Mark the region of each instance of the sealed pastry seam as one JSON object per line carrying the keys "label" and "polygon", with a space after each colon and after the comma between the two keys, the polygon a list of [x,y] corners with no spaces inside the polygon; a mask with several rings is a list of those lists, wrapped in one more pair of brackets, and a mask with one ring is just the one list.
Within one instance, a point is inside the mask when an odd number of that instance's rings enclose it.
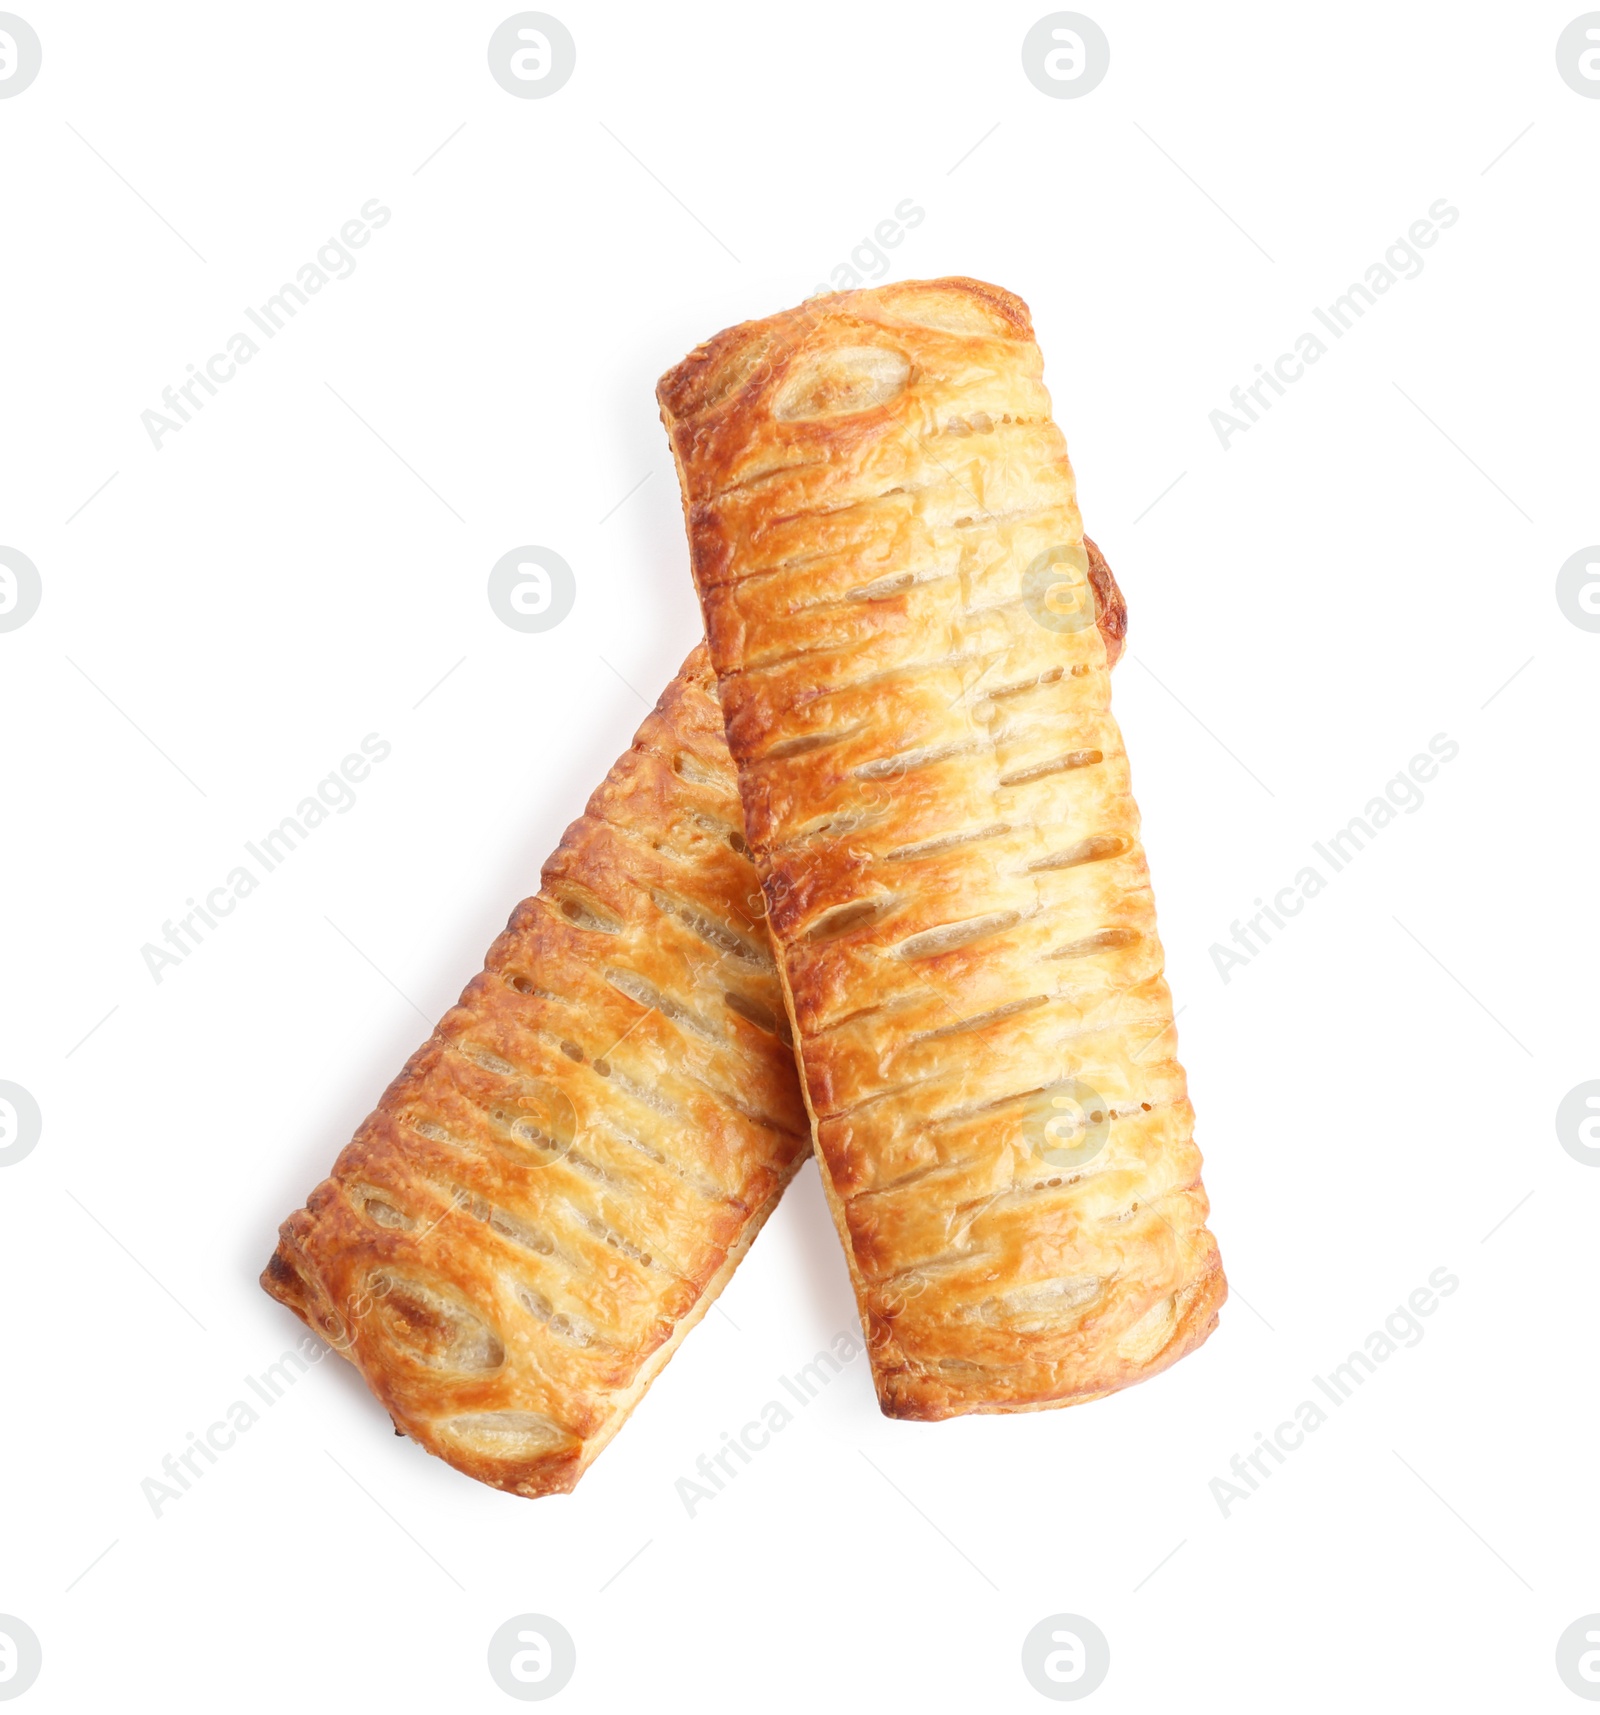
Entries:
{"label": "sealed pastry seam", "polygon": [[1126,754],[1110,707],[1109,666],[1121,629],[1092,623],[1105,564],[1084,540],[1071,467],[1054,421],[1026,306],[999,287],[948,279],[841,294],[717,335],[664,378],[657,392],[681,477],[690,550],[753,855],[761,879],[825,1187],[849,1260],[883,1409],[905,1418],[1034,1409],[1099,1397],[1166,1367],[1209,1335],[1227,1291],[1208,1214]]}

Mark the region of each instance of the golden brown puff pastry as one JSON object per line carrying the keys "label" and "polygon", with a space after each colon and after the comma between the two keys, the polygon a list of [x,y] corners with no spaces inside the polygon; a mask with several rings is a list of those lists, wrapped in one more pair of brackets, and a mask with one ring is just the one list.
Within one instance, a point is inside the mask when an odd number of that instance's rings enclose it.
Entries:
{"label": "golden brown puff pastry", "polygon": [[[810,1147],[780,986],[771,965],[758,879],[742,842],[742,816],[704,646],[696,650],[545,869],[543,892],[519,907],[478,978],[391,1088],[307,1207],[287,1222],[262,1284],[355,1363],[403,1430],[469,1475],[527,1496],[570,1489],[725,1282]],[[1098,623],[1113,653],[1126,629],[1126,605],[1104,560],[1095,584]]]}
{"label": "golden brown puff pastry", "polygon": [[539,894],[518,906],[478,975],[382,1098],[305,1208],[287,1220],[262,1285],[354,1362],[400,1429],[471,1477],[526,1497],[570,1490],[725,1283],[810,1148],[792,1049],[704,647],[697,649],[545,867]]}
{"label": "golden brown puff pastry", "polygon": [[1026,305],[1000,288],[954,278],[838,294],[716,336],[663,378],[657,393],[679,466],[693,563],[744,809],[799,1048],[822,1176],[853,1274],[883,1410],[909,1419],[1040,1408],[1095,1398],[1158,1371],[1206,1339],[1227,1291],[1208,1215],[1123,741],[1109,710],[1108,642],[1089,618],[1094,581],[1064,441],[1052,418]]}

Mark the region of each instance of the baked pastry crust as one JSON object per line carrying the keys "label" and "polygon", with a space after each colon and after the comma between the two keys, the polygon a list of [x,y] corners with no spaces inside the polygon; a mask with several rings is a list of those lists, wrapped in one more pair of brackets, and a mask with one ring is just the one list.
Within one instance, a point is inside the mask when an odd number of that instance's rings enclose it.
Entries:
{"label": "baked pastry crust", "polygon": [[1009,291],[952,278],[837,294],[715,336],[662,379],[657,393],[680,472],[692,559],[739,786],[798,1045],[824,1185],[849,1259],[883,1410],[909,1419],[1040,1408],[1098,1397],[1158,1371],[1207,1338],[1227,1292],[1207,1208],[1126,755],[1110,706],[1108,637],[1087,618],[1096,576],[1026,306]]}
{"label": "baked pastry crust", "polygon": [[527,1497],[570,1490],[722,1287],[810,1149],[793,1054],[704,646],[696,650],[544,868],[540,893],[519,905],[474,980],[390,1087],[305,1207],[286,1221],[262,1285],[354,1363],[401,1430],[472,1478]]}
{"label": "baked pastry crust", "polygon": [[[545,868],[542,893],[520,905],[462,999],[396,1080],[306,1207],[287,1221],[261,1284],[357,1366],[402,1431],[473,1478],[527,1496],[570,1490],[725,1284],[811,1146],[785,1014],[705,647],[695,651]],[[1097,619],[1111,649],[1127,626],[1124,601],[1107,566],[1096,581]]]}

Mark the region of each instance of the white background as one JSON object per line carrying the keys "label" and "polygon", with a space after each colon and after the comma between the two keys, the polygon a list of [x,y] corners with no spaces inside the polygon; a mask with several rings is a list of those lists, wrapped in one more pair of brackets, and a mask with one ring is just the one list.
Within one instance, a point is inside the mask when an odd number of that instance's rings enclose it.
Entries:
{"label": "white background", "polygon": [[[488,1637],[513,1614],[551,1614],[576,1638],[578,1671],[556,1706],[1044,1708],[1019,1666],[1023,1636],[1047,1614],[1088,1615],[1111,1641],[1097,1709],[1566,1709],[1555,1639],[1600,1604],[1594,1471],[1596,1230],[1600,1177],[1558,1147],[1555,1105],[1600,1068],[1595,1036],[1596,636],[1557,608],[1557,567],[1597,539],[1594,189],[1600,115],[1554,68],[1568,5],[1087,5],[1111,41],[1110,75],[1083,99],[1049,100],[1021,72],[1034,6],[603,7],[551,0],[578,43],[577,73],[549,99],[514,100],[488,76],[485,45],[509,6],[124,6],[15,0],[44,43],[38,82],[0,107],[1,539],[39,566],[43,605],[0,643],[5,807],[0,1073],[38,1098],[44,1139],[0,1178],[0,1605],[42,1638],[41,1712],[140,1697],[168,1708],[510,1708],[485,1667]],[[854,1316],[844,1268],[809,1166],[734,1282],[573,1497],[527,1503],[477,1487],[403,1440],[341,1364],[318,1365],[158,1519],[140,1489],[301,1333],[255,1284],[276,1232],[458,989],[699,631],[654,380],[701,337],[804,298],[906,197],[926,211],[885,277],[972,273],[1030,303],[1089,522],[1129,596],[1132,652],[1116,675],[1231,1300],[1209,1345],[1151,1384],[1077,1411],[917,1426],[881,1420],[860,1359],[692,1520],[673,1486]],[[394,750],[337,814],[158,986],[139,952],[372,731]],[[373,196],[393,218],[293,323],[157,452],[139,420]],[[1270,947],[1224,984],[1209,951],[1440,732],[1461,754]],[[1223,450],[1207,419],[1442,196],[1461,218],[1259,424]],[[1460,1290],[1230,1518],[1207,1488],[1440,1266]],[[518,635],[489,610],[487,569],[520,543],[551,546],[575,568],[577,607],[556,632]]]}

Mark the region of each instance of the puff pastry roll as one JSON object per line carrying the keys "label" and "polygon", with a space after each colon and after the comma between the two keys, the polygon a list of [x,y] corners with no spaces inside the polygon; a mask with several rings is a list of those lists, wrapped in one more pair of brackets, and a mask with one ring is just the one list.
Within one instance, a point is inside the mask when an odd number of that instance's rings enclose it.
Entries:
{"label": "puff pastry roll", "polygon": [[395,1081],[303,1209],[288,1219],[261,1283],[355,1364],[401,1430],[469,1476],[525,1497],[570,1490],[725,1283],[810,1148],[792,1048],[704,646],[694,653],[545,867],[539,894],[519,905],[477,976]]}
{"label": "puff pastry roll", "polygon": [[1207,1338],[1227,1291],[1208,1215],[1126,754],[1110,708],[1107,641],[1093,622],[1094,581],[1063,436],[1053,422],[1026,305],[1005,290],[954,278],[838,294],[716,336],[663,378],[657,393],[680,471],[692,561],[754,856],[798,1044],[822,1177],[852,1272],[883,1411],[907,1419],[1042,1408],[1096,1398],[1159,1371]]}

